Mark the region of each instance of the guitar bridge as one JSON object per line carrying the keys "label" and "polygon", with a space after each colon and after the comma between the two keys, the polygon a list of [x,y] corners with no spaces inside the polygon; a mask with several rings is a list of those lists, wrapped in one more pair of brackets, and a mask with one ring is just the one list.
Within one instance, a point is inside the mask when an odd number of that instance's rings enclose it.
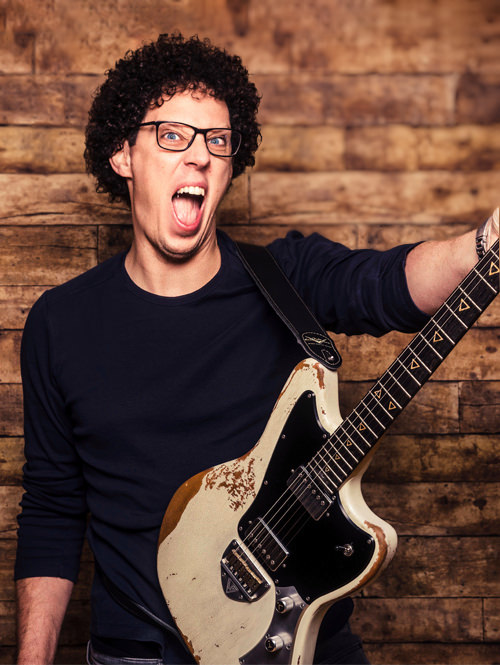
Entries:
{"label": "guitar bridge", "polygon": [[264,595],[270,586],[260,568],[252,562],[246,553],[236,540],[233,540],[226,549],[221,560],[221,581],[224,592],[230,599],[242,602],[254,602]]}

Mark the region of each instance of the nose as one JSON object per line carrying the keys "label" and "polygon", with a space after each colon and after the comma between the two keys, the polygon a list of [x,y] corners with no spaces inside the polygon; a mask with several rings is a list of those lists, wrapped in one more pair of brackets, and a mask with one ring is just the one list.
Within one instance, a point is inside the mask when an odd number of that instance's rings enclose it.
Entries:
{"label": "nose", "polygon": [[197,134],[192,144],[184,153],[186,163],[194,164],[201,168],[206,166],[209,162],[211,156],[206,146],[205,137],[201,134]]}

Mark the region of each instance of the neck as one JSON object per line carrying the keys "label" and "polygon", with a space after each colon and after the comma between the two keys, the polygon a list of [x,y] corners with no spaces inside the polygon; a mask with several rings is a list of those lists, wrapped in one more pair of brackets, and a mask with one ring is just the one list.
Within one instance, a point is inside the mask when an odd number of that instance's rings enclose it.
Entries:
{"label": "neck", "polygon": [[139,247],[135,239],[125,259],[125,267],[129,276],[136,285],[147,292],[166,297],[175,297],[189,294],[205,286],[217,273],[221,264],[220,250],[214,237],[214,242],[209,245],[204,245],[192,256],[181,260],[170,257],[153,248],[148,251]]}

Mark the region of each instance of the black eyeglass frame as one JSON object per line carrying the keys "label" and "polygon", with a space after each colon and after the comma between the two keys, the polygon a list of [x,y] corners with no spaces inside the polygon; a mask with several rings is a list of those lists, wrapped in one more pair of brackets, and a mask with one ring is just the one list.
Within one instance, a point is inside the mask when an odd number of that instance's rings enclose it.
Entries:
{"label": "black eyeglass frame", "polygon": [[[243,137],[241,132],[228,127],[222,128],[214,128],[200,129],[188,124],[175,121],[148,121],[150,122],[139,123],[138,128],[146,126],[155,126],[156,130],[156,139],[158,147],[169,152],[182,152],[188,150],[193,143],[197,135],[201,133],[204,137],[207,149],[211,155],[219,157],[228,158],[235,156],[241,146],[242,139]],[[188,127],[194,131],[193,135],[186,147],[180,149],[168,148],[161,145],[159,139],[159,126],[163,124],[169,124],[169,123]],[[234,146],[234,138],[236,137],[238,141],[236,148],[233,148],[232,152],[228,155],[212,152],[207,141],[207,133],[218,130],[231,131],[231,146]]]}

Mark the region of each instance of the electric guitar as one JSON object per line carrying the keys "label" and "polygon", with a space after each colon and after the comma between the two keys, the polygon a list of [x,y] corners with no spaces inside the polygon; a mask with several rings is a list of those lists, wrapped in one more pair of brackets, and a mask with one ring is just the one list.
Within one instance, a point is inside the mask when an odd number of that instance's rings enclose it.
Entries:
{"label": "electric guitar", "polygon": [[225,664],[312,663],[320,622],[331,604],[360,590],[383,570],[395,553],[397,538],[395,530],[371,511],[362,498],[361,480],[379,439],[499,291],[499,242],[495,243],[347,417],[342,421],[338,406],[337,374],[309,357],[294,369],[278,398],[266,428],[258,443],[245,455],[202,472],[185,482],[172,498],[164,517],[158,547],[158,574],[164,597],[183,639],[197,662],[210,665]]}

